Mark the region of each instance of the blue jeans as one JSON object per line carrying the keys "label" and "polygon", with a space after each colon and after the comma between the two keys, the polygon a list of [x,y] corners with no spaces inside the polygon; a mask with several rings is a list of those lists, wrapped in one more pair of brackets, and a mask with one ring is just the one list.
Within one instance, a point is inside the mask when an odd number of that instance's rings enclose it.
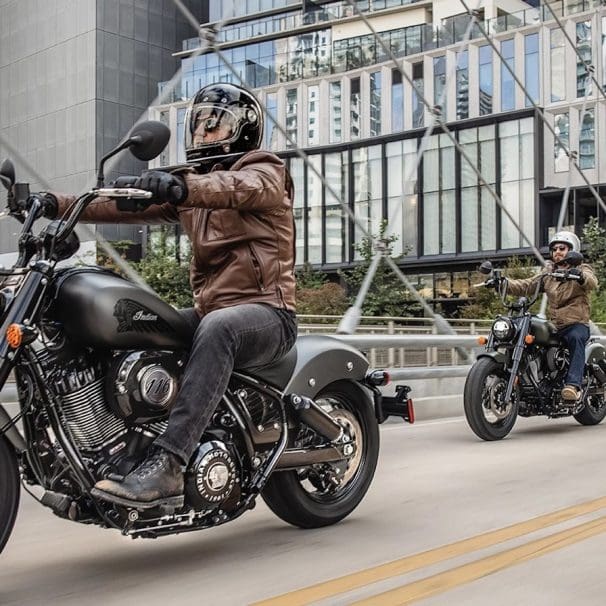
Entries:
{"label": "blue jeans", "polygon": [[178,456],[187,464],[227,388],[233,368],[243,369],[267,365],[278,360],[288,352],[295,343],[297,331],[295,314],[263,304],[243,304],[207,313],[201,320],[193,309],[187,309],[180,312],[195,332],[192,348],[178,396],[169,416],[167,429],[154,443]]}
{"label": "blue jeans", "polygon": [[569,350],[570,356],[570,362],[565,384],[573,385],[580,388],[582,384],[583,373],[585,364],[585,346],[590,336],[590,332],[587,325],[579,323],[575,323],[558,330],[558,335],[562,338]]}

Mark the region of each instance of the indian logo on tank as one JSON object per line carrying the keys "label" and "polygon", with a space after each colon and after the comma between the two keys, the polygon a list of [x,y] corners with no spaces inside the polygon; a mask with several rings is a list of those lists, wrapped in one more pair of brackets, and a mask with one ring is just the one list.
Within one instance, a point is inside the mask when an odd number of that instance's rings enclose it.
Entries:
{"label": "indian logo on tank", "polygon": [[164,333],[172,331],[170,326],[161,318],[155,313],[138,302],[128,299],[119,299],[115,305],[113,315],[118,319],[118,332],[153,332]]}

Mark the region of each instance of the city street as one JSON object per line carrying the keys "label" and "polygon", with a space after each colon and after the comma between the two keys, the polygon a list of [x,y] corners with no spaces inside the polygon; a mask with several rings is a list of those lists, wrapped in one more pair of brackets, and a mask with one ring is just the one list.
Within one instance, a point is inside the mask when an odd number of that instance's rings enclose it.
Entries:
{"label": "city street", "polygon": [[471,433],[462,417],[409,425],[387,424],[382,428],[382,451],[376,479],[362,505],[345,521],[327,529],[307,531],[290,528],[273,516],[263,503],[236,522],[217,529],[151,541],[127,539],[112,531],[80,526],[58,519],[25,495],[14,534],[0,558],[0,605],[10,606],[90,604],[107,606],[131,603],[195,605],[293,604],[391,604],[418,603],[426,605],[591,605],[603,604],[606,587],[602,561],[606,546],[606,475],[603,462],[606,439],[606,426],[583,428],[573,420],[520,419],[509,438],[497,443],[482,443]]}

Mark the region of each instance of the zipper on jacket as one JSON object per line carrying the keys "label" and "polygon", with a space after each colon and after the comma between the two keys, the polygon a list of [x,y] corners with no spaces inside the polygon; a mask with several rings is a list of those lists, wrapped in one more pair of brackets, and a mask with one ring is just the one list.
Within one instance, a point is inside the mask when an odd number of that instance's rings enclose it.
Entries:
{"label": "zipper on jacket", "polygon": [[265,286],[261,269],[261,265],[257,256],[254,251],[252,244],[248,242],[248,246],[251,256],[252,263],[255,276],[258,286],[261,291],[265,291]]}

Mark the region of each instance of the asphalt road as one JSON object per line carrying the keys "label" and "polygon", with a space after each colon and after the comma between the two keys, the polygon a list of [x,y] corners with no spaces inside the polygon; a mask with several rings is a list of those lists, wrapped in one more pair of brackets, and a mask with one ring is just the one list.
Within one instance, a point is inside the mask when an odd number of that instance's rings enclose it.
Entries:
{"label": "asphalt road", "polygon": [[411,425],[386,425],[382,430],[382,453],[376,478],[366,498],[350,517],[334,527],[309,532],[291,528],[273,516],[263,504],[231,524],[211,530],[155,540],[131,540],[111,531],[77,525],[57,518],[25,496],[15,530],[0,560],[0,604],[4,605],[170,605],[317,604],[323,605],[360,604],[486,605],[603,605],[606,600],[606,578],[603,561],[606,550],[606,425],[585,429],[572,420],[521,419],[508,439],[495,443],[479,442],[461,418]]}

